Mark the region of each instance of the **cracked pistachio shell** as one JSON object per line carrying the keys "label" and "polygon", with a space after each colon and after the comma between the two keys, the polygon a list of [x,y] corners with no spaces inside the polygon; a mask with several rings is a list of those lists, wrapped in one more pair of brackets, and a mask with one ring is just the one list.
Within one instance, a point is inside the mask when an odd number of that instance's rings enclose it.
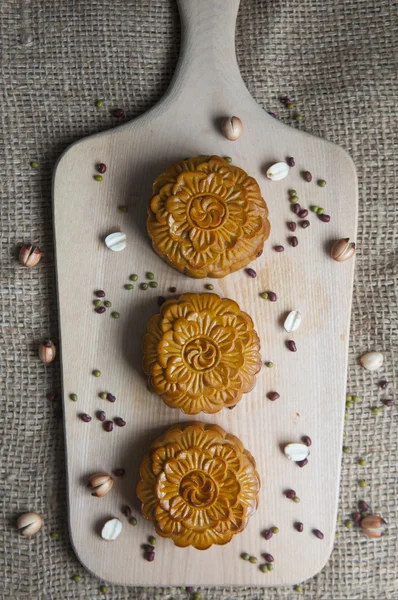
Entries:
{"label": "cracked pistachio shell", "polygon": [[290,333],[296,331],[299,327],[301,323],[302,317],[301,318],[301,313],[297,311],[291,311],[286,318],[284,324],[284,328],[286,332]]}
{"label": "cracked pistachio shell", "polygon": [[29,512],[21,515],[17,521],[17,526],[21,531],[22,535],[26,537],[30,537],[34,535],[41,529],[43,522],[42,517],[38,514],[33,512]]}
{"label": "cracked pistachio shell", "polygon": [[383,355],[378,352],[373,351],[364,354],[360,358],[361,365],[366,369],[370,371],[378,370],[382,366],[383,362]]}
{"label": "cracked pistachio shell", "polygon": [[272,165],[267,171],[266,176],[269,180],[274,181],[278,181],[284,179],[288,174],[290,169],[287,163],[283,162],[279,162]]}
{"label": "cracked pistachio shell", "polygon": [[334,260],[338,262],[342,262],[347,260],[354,256],[356,247],[354,242],[350,242],[349,238],[345,238],[336,241],[333,245],[331,249],[331,256]]}
{"label": "cracked pistachio shell", "polygon": [[309,448],[305,444],[299,443],[288,443],[284,448],[284,453],[287,458],[295,462],[299,462],[305,459],[309,456],[310,452]]}
{"label": "cracked pistachio shell", "polygon": [[379,538],[385,535],[387,528],[387,524],[385,520],[381,517],[377,515],[368,515],[362,519],[360,523],[362,530],[368,537],[373,538]]}
{"label": "cracked pistachio shell", "polygon": [[105,243],[108,248],[113,251],[120,251],[126,248],[127,242],[127,235],[121,232],[116,232],[108,235],[105,239]]}
{"label": "cracked pistachio shell", "polygon": [[122,528],[122,523],[118,518],[114,518],[107,521],[103,527],[101,532],[101,536],[103,540],[109,541],[113,541],[120,535]]}

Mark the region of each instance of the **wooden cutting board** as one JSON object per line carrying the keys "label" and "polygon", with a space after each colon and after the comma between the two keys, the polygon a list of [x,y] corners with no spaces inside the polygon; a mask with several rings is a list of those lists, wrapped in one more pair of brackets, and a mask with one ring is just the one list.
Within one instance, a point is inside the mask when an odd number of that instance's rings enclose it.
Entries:
{"label": "wooden cutting board", "polygon": [[[183,34],[181,57],[172,83],[164,99],[142,117],[108,132],[85,138],[68,149],[58,163],[54,178],[54,204],[68,480],[70,534],[76,554],[86,568],[104,580],[130,585],[291,585],[315,575],[325,564],[332,550],[337,510],[344,413],[351,300],[354,262],[337,263],[328,256],[331,241],[344,237],[355,239],[357,216],[357,184],[354,164],[345,151],[332,144],[288,127],[261,110],[243,84],[234,55],[234,29],[239,0],[179,0]],[[139,462],[153,440],[168,426],[188,419],[183,413],[169,408],[147,390],[141,367],[141,343],[149,317],[158,311],[157,296],[170,297],[169,286],[176,286],[177,293],[204,291],[205,280],[191,280],[165,264],[153,251],[145,227],[147,205],[153,180],[172,163],[183,158],[202,154],[228,156],[258,181],[270,211],[271,233],[262,256],[251,265],[258,272],[255,280],[242,271],[213,282],[216,294],[236,300],[252,317],[261,340],[263,360],[274,362],[274,369],[263,367],[254,390],[233,410],[192,418],[218,424],[240,438],[256,459],[262,482],[259,509],[244,531],[223,548],[214,546],[206,551],[176,548],[170,540],[158,539],[155,562],[144,561],[142,547],[154,530],[140,515],[135,492]],[[297,221],[288,200],[288,189],[297,189],[302,207],[324,206],[332,221],[324,224],[311,212],[309,229],[297,227],[298,247],[289,246],[287,221]],[[92,497],[86,487],[88,475],[98,471],[110,472],[123,467],[127,473],[102,500]],[[309,464],[302,469],[286,459],[281,449],[284,443],[298,440],[306,433],[313,440]],[[244,131],[240,140],[231,143],[220,134],[219,118],[234,114],[242,119]],[[291,155],[297,162],[286,179],[274,183],[265,178],[266,167]],[[98,535],[104,521],[111,516],[121,517],[124,525],[120,538],[109,544]],[[239,559],[242,551],[259,557],[267,551],[275,557],[274,570],[264,575],[257,566]],[[144,282],[147,270],[155,273],[158,289],[127,291],[124,287],[133,272]],[[105,234],[119,230],[127,234],[127,249],[113,253],[103,244]],[[303,317],[301,328],[292,336],[283,332],[283,319],[290,310],[299,310]],[[109,419],[120,415],[128,424],[107,434],[94,414],[103,409]],[[93,311],[94,290],[104,289],[113,307],[101,316]],[[138,525],[132,528],[120,511],[128,503],[138,518]],[[268,542],[261,537],[261,530],[277,525],[281,531]],[[300,505],[286,499],[282,491],[292,487],[301,499]],[[279,299],[274,303],[260,299],[259,292],[272,289]],[[99,161],[108,165],[101,184],[94,179]],[[101,391],[109,391],[118,398],[114,404],[98,398]],[[266,394],[276,389],[281,397],[274,403],[266,399]],[[293,336],[298,352],[290,353],[285,344]],[[313,183],[307,183],[301,174],[308,169],[313,175]],[[304,533],[295,532],[294,521],[304,523]],[[79,419],[81,412],[94,417],[89,424]],[[322,541],[313,536],[313,527],[325,533]],[[283,253],[274,252],[276,243],[286,246]],[[328,182],[323,189],[316,184],[320,177]],[[117,321],[110,316],[111,309],[121,313]],[[119,212],[118,205],[128,205],[127,213]],[[69,399],[71,392],[79,395],[76,403]],[[92,376],[93,369],[101,370],[101,378]]]}

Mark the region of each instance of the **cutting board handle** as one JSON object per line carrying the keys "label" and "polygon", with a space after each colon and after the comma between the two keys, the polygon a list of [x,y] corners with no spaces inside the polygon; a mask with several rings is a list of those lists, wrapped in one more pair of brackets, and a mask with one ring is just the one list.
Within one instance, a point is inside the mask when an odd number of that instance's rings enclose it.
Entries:
{"label": "cutting board handle", "polygon": [[240,74],[235,55],[235,26],[240,0],[177,0],[181,21],[181,27],[182,35],[180,56],[171,87],[181,91],[194,88],[202,91],[207,87],[210,92],[214,93],[221,87],[231,89],[238,93],[249,95]]}

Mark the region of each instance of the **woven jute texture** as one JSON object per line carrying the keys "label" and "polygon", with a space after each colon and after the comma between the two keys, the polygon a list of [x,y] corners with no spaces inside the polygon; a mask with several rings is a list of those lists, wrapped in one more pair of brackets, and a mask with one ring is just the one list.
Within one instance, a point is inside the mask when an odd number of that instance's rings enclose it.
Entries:
{"label": "woven jute texture", "polygon": [[[1,251],[0,298],[1,467],[0,595],[2,599],[35,599],[102,598],[99,580],[87,573],[77,561],[68,538],[64,448],[60,407],[45,396],[54,389],[60,397],[60,376],[57,361],[50,366],[41,365],[36,355],[39,341],[58,337],[51,204],[51,176],[56,159],[72,141],[119,124],[110,111],[123,106],[129,119],[148,109],[166,90],[178,57],[180,27],[175,0],[20,0],[3,0],[1,7],[1,81],[0,239]],[[320,574],[303,585],[305,599],[398,599],[397,496],[397,408],[383,408],[380,414],[372,413],[371,406],[382,407],[382,399],[393,398],[398,381],[398,367],[394,355],[398,349],[398,185],[397,174],[398,84],[398,5],[391,0],[242,0],[237,26],[237,53],[242,75],[254,97],[266,110],[275,112],[285,122],[340,144],[351,153],[359,174],[360,216],[351,334],[348,391],[359,396],[359,402],[349,409],[345,443],[352,451],[344,455],[341,482],[339,535],[329,562]],[[368,540],[355,528],[346,530],[344,523],[362,498],[389,522],[389,534],[380,540]],[[269,589],[200,589],[203,600],[297,599],[292,588]],[[109,586],[107,599],[186,600],[192,596],[184,590],[146,589]],[[17,514],[34,509],[45,516],[45,525],[39,535],[29,540],[19,536],[14,525]],[[37,243],[45,255],[36,269],[23,269],[16,260],[18,246],[25,242]],[[371,348],[384,353],[383,372],[372,374],[359,367],[358,356]],[[303,119],[299,124],[277,98],[290,95]],[[391,382],[386,392],[377,386],[381,377]],[[105,99],[103,108],[95,107],[97,97]],[[37,170],[29,165],[34,159],[41,163]],[[359,488],[360,479],[367,480],[367,488]],[[366,466],[359,466],[358,458],[366,458]],[[71,580],[74,575],[82,576],[79,584]],[[49,536],[57,530],[58,540]]]}

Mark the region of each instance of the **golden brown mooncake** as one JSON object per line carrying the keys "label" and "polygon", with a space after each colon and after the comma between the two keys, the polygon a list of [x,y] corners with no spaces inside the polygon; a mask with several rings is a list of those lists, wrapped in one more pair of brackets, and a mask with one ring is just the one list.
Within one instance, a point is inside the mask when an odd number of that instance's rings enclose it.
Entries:
{"label": "golden brown mooncake", "polygon": [[264,243],[269,236],[270,230],[267,205],[262,197],[258,183],[242,169],[229,163],[219,156],[200,156],[180,161],[174,164],[156,179],[153,185],[153,194],[148,207],[147,229],[156,252],[177,270],[196,278],[212,277],[221,278],[244,267],[262,253]]}
{"label": "golden brown mooncake", "polygon": [[256,375],[261,367],[260,342],[250,316],[242,311],[237,303],[229,299],[223,299],[213,293],[187,293],[178,298],[166,301],[160,308],[160,313],[153,315],[148,324],[148,332],[143,339],[143,369],[149,377],[149,386],[170,407],[179,408],[184,412],[191,415],[201,412],[214,413],[225,407],[235,406],[241,399],[243,394],[248,392],[254,387]]}
{"label": "golden brown mooncake", "polygon": [[160,536],[172,539],[177,546],[183,547],[192,546],[203,551],[213,544],[224,545],[245,528],[250,517],[257,509],[260,481],[254,458],[243,446],[241,441],[218,426],[197,422],[186,425],[177,424],[155,441],[141,463],[137,494],[142,503],[142,512],[145,518],[152,522]]}

